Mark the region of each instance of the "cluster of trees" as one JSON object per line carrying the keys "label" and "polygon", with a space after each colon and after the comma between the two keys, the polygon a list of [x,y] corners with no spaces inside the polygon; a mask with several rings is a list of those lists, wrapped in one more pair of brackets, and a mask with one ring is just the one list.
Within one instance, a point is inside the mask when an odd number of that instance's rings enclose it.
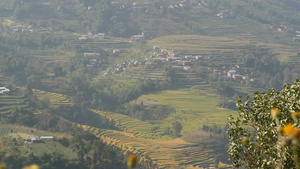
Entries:
{"label": "cluster of trees", "polygon": [[1,123],[16,124],[27,126],[31,127],[37,124],[38,120],[33,113],[34,113],[34,109],[30,108],[22,108],[17,106],[13,106],[15,107],[11,108],[9,113],[8,114],[4,114],[0,116],[1,122]]}
{"label": "cluster of trees", "polygon": [[145,93],[166,89],[167,85],[167,81],[153,80],[149,79],[145,80],[141,79],[133,80],[135,81],[131,83],[121,82],[122,81],[117,82],[113,80],[108,78],[103,78],[101,74],[96,78],[91,81],[88,77],[84,68],[80,68],[75,70],[67,75],[69,87],[74,94],[72,98],[74,102],[82,105],[89,106],[93,108],[108,110],[113,110],[117,108],[121,105],[135,99],[141,95]]}
{"label": "cluster of trees", "polygon": [[125,114],[137,119],[142,120],[159,120],[167,118],[170,114],[175,112],[176,111],[173,107],[165,105],[144,105],[143,102],[140,102],[140,104],[135,104],[127,103],[121,106],[120,107],[116,112],[123,114]]}
{"label": "cluster of trees", "polygon": [[66,106],[63,105],[55,107],[48,107],[51,113],[64,118],[72,122],[83,124],[88,124],[91,126],[99,128],[108,129],[117,129],[109,120],[98,115],[92,112],[85,107],[79,106],[81,105],[75,105],[75,104],[71,106],[70,105]]}
{"label": "cluster of trees", "polygon": [[[241,69],[236,70],[239,71],[244,74],[246,74],[250,77],[255,77],[260,82],[262,87],[269,88],[281,89],[284,83],[289,83],[295,80],[299,77],[297,76],[299,75],[293,66],[294,65],[282,63],[270,52],[270,50],[262,48],[250,48],[248,49],[243,51],[243,55],[239,60],[239,62],[247,69],[239,70]],[[246,70],[249,69],[248,71]]]}
{"label": "cluster of trees", "polygon": [[210,126],[203,124],[202,129],[204,131],[216,134],[226,134],[227,130],[226,126],[225,128],[222,128],[218,126],[215,124],[211,126]]}
{"label": "cluster of trees", "polygon": [[126,166],[124,162],[124,157],[122,153],[116,151],[120,151],[104,144],[97,137],[89,132],[85,131],[80,131],[76,133],[70,141],[69,146],[77,151],[78,159],[79,163],[83,164],[89,168],[95,169],[110,168],[126,168]]}

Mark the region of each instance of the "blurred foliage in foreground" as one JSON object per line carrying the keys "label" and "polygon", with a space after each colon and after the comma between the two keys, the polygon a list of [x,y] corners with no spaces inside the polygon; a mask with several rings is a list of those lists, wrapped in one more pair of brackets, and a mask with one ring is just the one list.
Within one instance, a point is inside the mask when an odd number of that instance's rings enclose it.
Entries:
{"label": "blurred foliage in foreground", "polygon": [[300,152],[299,135],[299,129],[300,125],[299,121],[300,109],[300,83],[298,79],[294,83],[285,85],[283,90],[278,91],[271,89],[266,93],[255,93],[253,98],[247,97],[245,101],[239,99],[237,103],[238,112],[238,116],[236,119],[232,117],[229,118],[229,134],[230,146],[228,150],[231,162],[235,167],[252,168],[300,168],[300,164],[299,156]]}

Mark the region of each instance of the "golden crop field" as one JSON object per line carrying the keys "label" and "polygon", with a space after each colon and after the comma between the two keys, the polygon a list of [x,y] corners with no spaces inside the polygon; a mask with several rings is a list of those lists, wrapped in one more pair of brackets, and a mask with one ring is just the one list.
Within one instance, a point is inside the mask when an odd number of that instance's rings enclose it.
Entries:
{"label": "golden crop field", "polygon": [[[156,164],[158,168],[162,169],[173,168],[178,168],[179,165],[183,168],[198,168],[198,166],[206,166],[208,167],[213,166],[214,160],[214,151],[210,149],[200,146],[196,144],[186,142],[180,138],[169,140],[152,140],[143,138],[139,138],[130,133],[122,131],[109,130],[99,129],[91,127],[84,125],[77,124],[77,126],[89,131],[96,135],[97,137],[101,138],[103,142],[109,145],[117,147],[123,150],[123,154],[129,151],[138,155],[139,159],[139,163],[147,164],[149,163]],[[228,167],[227,165],[223,164],[219,167]]]}
{"label": "golden crop field", "polygon": [[55,105],[72,105],[72,104],[68,98],[64,95],[50,92],[43,91],[36,89],[32,89],[33,93],[37,96],[39,100],[49,100],[50,102],[50,104]]}

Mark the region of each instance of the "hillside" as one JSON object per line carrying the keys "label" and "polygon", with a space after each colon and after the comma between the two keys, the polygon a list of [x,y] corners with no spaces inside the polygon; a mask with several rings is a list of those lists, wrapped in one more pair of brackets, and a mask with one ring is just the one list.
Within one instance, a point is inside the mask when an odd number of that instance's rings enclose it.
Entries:
{"label": "hillside", "polygon": [[[256,1],[248,0],[171,0],[138,1],[128,0],[72,0],[68,1],[50,0],[25,1],[21,0],[0,1],[0,85],[10,89],[10,93],[0,94],[1,139],[14,141],[21,153],[20,160],[26,159],[32,152],[39,161],[47,152],[55,159],[65,156],[62,163],[64,167],[95,168],[125,168],[124,158],[130,153],[136,153],[140,159],[137,168],[166,168],[230,167],[226,150],[228,143],[226,132],[227,119],[229,115],[236,116],[236,101],[239,95],[243,98],[257,91],[263,92],[270,88],[281,89],[284,83],[289,83],[299,78],[300,72],[299,62],[300,58],[299,39],[300,33],[299,2],[292,0],[285,1],[275,0]],[[50,134],[55,136],[56,140],[39,144],[29,144],[24,146],[23,139]],[[9,149],[3,147],[1,155],[5,156]],[[18,127],[10,124],[16,124],[33,128]],[[49,164],[41,162],[44,167]]]}

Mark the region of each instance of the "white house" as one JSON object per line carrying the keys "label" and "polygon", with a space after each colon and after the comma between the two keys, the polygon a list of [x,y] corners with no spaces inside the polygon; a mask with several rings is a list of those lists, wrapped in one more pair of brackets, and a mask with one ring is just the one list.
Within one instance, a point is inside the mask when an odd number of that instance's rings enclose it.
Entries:
{"label": "white house", "polygon": [[53,140],[54,137],[52,136],[42,136],[41,135],[40,140],[51,140],[49,141]]}
{"label": "white house", "polygon": [[11,91],[7,88],[5,87],[0,87],[0,94],[7,94]]}
{"label": "white house", "polygon": [[191,59],[192,57],[192,55],[187,55],[186,54],[185,59]]}
{"label": "white house", "polygon": [[227,72],[227,77],[232,77],[232,75],[236,74],[236,70],[229,70],[228,74]]}
{"label": "white house", "polygon": [[237,80],[242,79],[242,75],[237,74],[233,74],[232,77],[232,78]]}
{"label": "white house", "polygon": [[113,49],[113,54],[119,54],[120,52],[120,50],[118,49]]}
{"label": "white house", "polygon": [[80,39],[78,40],[83,41],[87,41],[87,38],[84,36],[82,36],[78,38]]}

